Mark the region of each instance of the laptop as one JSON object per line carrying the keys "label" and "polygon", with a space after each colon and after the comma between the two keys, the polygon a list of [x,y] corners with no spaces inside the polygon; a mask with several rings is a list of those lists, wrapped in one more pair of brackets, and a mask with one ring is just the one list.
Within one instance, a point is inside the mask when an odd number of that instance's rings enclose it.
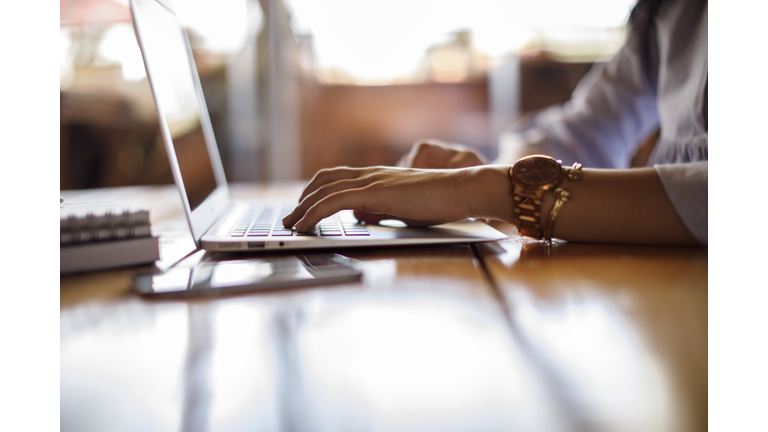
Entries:
{"label": "laptop", "polygon": [[198,247],[213,251],[244,252],[317,249],[372,246],[461,243],[501,240],[507,236],[481,222],[469,220],[426,228],[412,228],[358,223],[350,210],[345,210],[325,219],[312,232],[300,233],[282,226],[281,219],[293,210],[297,201],[241,202],[231,199],[221,160],[188,39],[171,3],[166,0],[129,0],[134,26],[158,113],[160,129],[164,140],[172,172],[182,200],[192,235]]}

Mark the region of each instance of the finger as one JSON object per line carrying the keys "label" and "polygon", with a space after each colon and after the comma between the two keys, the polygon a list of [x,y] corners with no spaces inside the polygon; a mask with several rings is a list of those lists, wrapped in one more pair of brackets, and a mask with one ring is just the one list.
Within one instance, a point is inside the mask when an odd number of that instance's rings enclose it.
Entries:
{"label": "finger", "polygon": [[417,153],[418,153],[421,146],[427,143],[424,141],[418,141],[413,144],[408,152],[406,153],[397,161],[396,166],[401,167],[413,167],[413,160]]}
{"label": "finger", "polygon": [[452,149],[439,145],[428,142],[422,142],[415,148],[415,152],[410,162],[411,167],[416,168],[444,168],[446,163],[456,151]]}
{"label": "finger", "polygon": [[485,161],[478,155],[472,151],[460,151],[451,156],[449,160],[445,163],[445,168],[463,168],[481,165],[485,164]]}
{"label": "finger", "polygon": [[298,221],[295,226],[298,231],[304,231],[309,230],[316,226],[321,220],[334,214],[339,211],[347,209],[364,208],[370,198],[370,194],[367,188],[360,188],[336,192],[329,195],[318,201],[307,210],[302,219]]}
{"label": "finger", "polygon": [[430,139],[417,141],[413,144],[410,150],[397,161],[396,166],[403,167],[430,168],[441,168],[443,164],[439,161],[430,162],[434,157],[433,153],[440,153],[451,146],[439,140]]}
{"label": "finger", "polygon": [[410,167],[409,157],[410,155],[410,151],[399,158],[395,165],[397,167]]}
{"label": "finger", "polygon": [[446,168],[461,168],[465,167],[463,163],[466,163],[467,156],[466,152],[456,152],[446,163]]}
{"label": "finger", "polygon": [[308,209],[316,203],[331,194],[345,190],[356,189],[366,185],[370,181],[366,178],[356,178],[341,180],[319,186],[315,191],[304,197],[297,207],[290,214],[283,218],[282,222],[284,227],[290,227],[303,218]]}
{"label": "finger", "polygon": [[363,170],[359,168],[339,167],[338,168],[324,169],[317,172],[313,178],[305,188],[300,197],[299,202],[301,202],[309,195],[325,184],[339,181],[339,180],[355,178],[359,176]]}

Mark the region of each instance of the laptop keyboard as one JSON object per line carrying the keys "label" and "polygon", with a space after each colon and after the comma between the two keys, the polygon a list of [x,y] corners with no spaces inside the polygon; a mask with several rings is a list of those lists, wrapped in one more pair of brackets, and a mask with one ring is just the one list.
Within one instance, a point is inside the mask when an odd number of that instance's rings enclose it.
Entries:
{"label": "laptop keyboard", "polygon": [[253,209],[247,213],[235,227],[231,233],[231,237],[250,238],[305,236],[322,237],[354,237],[371,236],[365,226],[349,220],[345,220],[337,214],[323,220],[312,230],[305,232],[297,232],[296,230],[283,227],[280,215],[287,214],[293,209],[288,208],[277,211],[273,208],[268,208],[261,210]]}

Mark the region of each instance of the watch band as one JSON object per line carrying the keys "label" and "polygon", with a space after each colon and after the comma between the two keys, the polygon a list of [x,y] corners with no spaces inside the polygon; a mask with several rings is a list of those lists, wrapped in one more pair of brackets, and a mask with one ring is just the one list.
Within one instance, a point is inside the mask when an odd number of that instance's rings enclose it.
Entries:
{"label": "watch band", "polygon": [[[522,235],[539,239],[543,238],[542,228],[540,223],[541,215],[542,198],[544,190],[537,187],[529,187],[519,184],[513,184],[513,216],[519,233]],[[512,176],[510,167],[510,177]]]}
{"label": "watch band", "polygon": [[[520,235],[540,239],[545,239],[551,242],[551,235],[555,220],[563,204],[568,200],[570,193],[566,190],[559,187],[564,178],[574,182],[582,177],[581,164],[575,162],[571,168],[560,167],[561,173],[551,182],[546,184],[532,185],[516,179],[513,173],[514,166],[509,168],[508,174],[513,184],[513,216]],[[543,194],[552,189],[556,199],[555,205],[545,220],[545,228],[541,224],[541,212]]]}

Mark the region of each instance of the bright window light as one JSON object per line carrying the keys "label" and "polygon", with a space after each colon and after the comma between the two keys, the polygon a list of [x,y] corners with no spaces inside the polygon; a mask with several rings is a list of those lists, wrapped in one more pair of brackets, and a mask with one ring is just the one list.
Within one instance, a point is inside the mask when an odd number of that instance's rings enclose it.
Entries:
{"label": "bright window light", "polygon": [[581,32],[594,35],[600,45],[610,46],[612,41],[606,40],[605,29],[622,29],[635,0],[587,0],[575,1],[553,0],[524,1],[520,0],[389,0],[385,1],[335,0],[284,0],[291,10],[295,32],[312,34],[317,69],[341,70],[363,81],[389,80],[413,73],[423,62],[428,48],[447,42],[453,32],[469,30],[472,34],[475,49],[492,58],[519,51],[530,42],[564,30],[571,34]]}
{"label": "bright window light", "polygon": [[99,45],[99,53],[102,58],[111,62],[122,66],[122,72],[123,78],[127,81],[140,81],[146,77],[146,73],[139,48],[136,42],[136,39],[132,25],[128,23],[120,23],[112,26],[106,30]]}
{"label": "bright window light", "polygon": [[[225,54],[234,53],[242,49],[247,41],[248,33],[248,10],[246,0],[218,0],[214,2],[203,0],[175,0],[173,3],[180,19],[186,27],[202,38],[203,46],[199,47],[208,51]],[[259,13],[257,26],[260,25],[261,18]],[[260,12],[260,7],[252,10]]]}

